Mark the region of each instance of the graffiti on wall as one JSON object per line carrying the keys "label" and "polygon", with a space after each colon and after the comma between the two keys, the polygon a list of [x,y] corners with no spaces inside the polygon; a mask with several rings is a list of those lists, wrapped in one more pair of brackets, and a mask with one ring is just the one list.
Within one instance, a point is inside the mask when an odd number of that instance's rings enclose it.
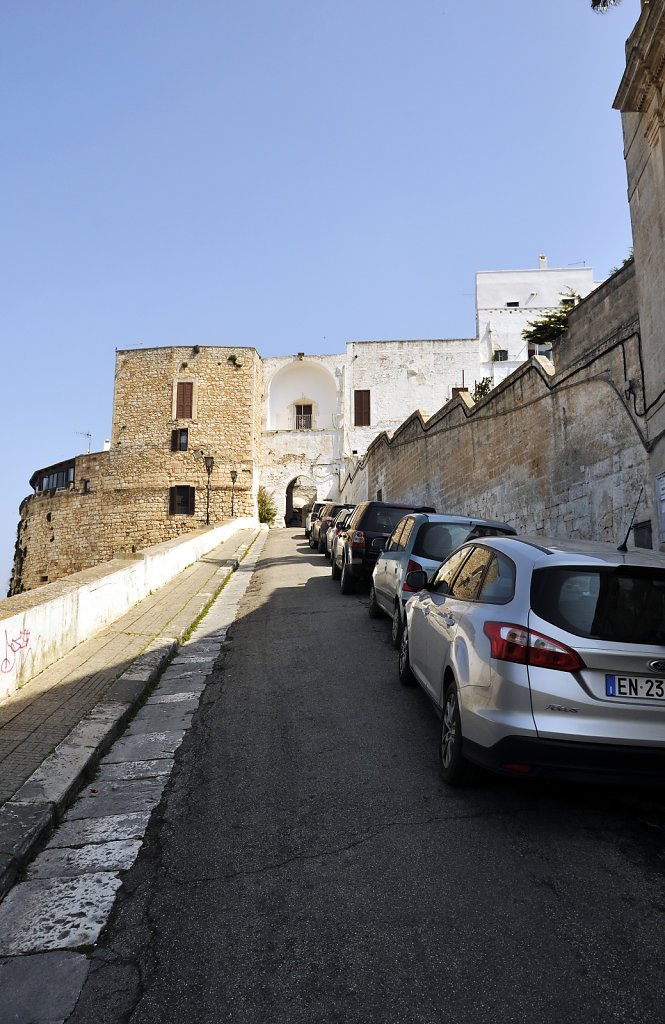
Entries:
{"label": "graffiti on wall", "polygon": [[0,673],[12,676],[16,681],[20,676],[24,666],[31,652],[30,630],[22,629],[16,637],[11,638],[5,629],[5,637],[4,656],[0,664]]}

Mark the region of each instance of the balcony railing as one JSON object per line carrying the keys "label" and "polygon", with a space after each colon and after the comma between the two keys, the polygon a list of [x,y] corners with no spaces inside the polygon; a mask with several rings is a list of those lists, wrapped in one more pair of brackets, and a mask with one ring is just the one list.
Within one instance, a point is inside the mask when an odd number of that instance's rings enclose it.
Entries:
{"label": "balcony railing", "polygon": [[295,421],[295,430],[312,430],[312,414],[296,414]]}

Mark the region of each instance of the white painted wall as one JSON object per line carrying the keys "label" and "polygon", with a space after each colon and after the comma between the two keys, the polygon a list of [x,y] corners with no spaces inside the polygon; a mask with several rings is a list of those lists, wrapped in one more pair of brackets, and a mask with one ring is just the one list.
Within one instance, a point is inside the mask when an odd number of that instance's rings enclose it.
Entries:
{"label": "white painted wall", "polygon": [[[528,358],[527,346],[522,337],[522,332],[530,321],[559,306],[561,296],[571,289],[583,298],[599,284],[594,280],[593,269],[589,267],[576,267],[548,270],[546,258],[541,257],[539,268],[530,270],[478,272],[476,276],[476,309],[479,352],[486,371],[482,376],[491,376],[497,384]],[[498,350],[508,350],[508,360],[504,362],[492,362],[492,354]],[[519,302],[519,307],[508,307],[508,302]]]}

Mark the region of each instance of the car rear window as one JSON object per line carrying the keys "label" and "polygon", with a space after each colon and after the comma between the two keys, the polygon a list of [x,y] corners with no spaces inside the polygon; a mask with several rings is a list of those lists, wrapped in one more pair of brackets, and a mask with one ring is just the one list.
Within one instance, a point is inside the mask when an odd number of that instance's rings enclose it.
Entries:
{"label": "car rear window", "polygon": [[535,571],[532,578],[531,605],[537,615],[567,631],[580,636],[602,640],[650,645],[665,645],[665,571],[649,568],[623,566],[616,569],[606,569],[553,567]]}
{"label": "car rear window", "polygon": [[469,527],[463,524],[425,523],[420,528],[413,549],[413,555],[425,558],[442,561],[446,558],[448,554],[467,540],[470,534]]}
{"label": "car rear window", "polygon": [[387,535],[391,534],[397,524],[405,515],[408,510],[404,508],[377,506],[370,506],[367,510],[360,523],[358,524],[363,531],[368,532],[374,532]]}

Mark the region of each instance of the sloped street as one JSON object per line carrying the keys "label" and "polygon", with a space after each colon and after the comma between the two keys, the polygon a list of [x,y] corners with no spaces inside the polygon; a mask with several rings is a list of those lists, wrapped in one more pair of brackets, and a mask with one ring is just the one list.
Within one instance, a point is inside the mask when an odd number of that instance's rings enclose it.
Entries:
{"label": "sloped street", "polygon": [[662,803],[658,795],[569,785],[519,784],[491,778],[472,790],[446,790],[438,775],[436,717],[420,690],[400,687],[387,621],[369,620],[366,591],[343,598],[323,557],[308,550],[302,530],[271,531],[217,666],[182,746],[136,863],[124,876],[108,926],[92,954],[90,971],[71,1023],[88,1024],[364,1022],[478,1024],[482,1022],[644,1022],[662,1020],[662,931],[665,912]]}

